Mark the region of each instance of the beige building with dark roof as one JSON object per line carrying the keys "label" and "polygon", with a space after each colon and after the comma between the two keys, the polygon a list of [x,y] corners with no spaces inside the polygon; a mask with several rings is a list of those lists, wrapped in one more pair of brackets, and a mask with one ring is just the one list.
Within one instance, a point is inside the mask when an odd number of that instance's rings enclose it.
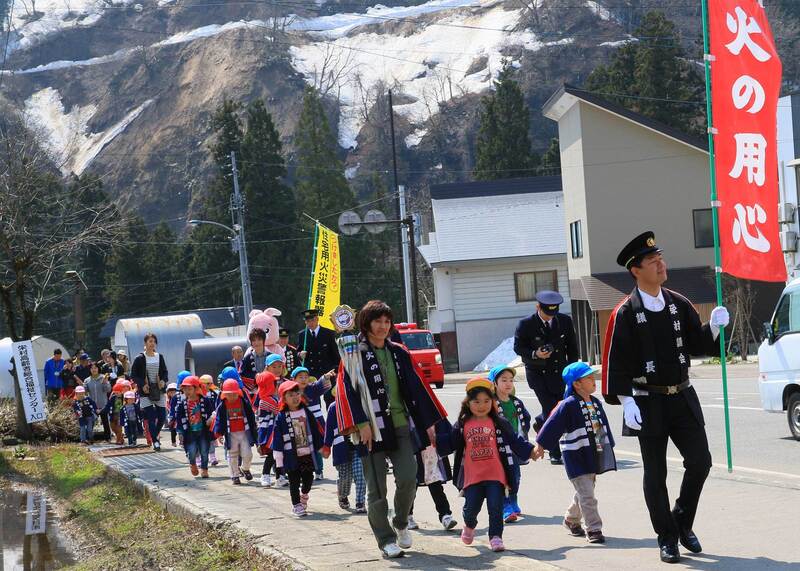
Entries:
{"label": "beige building with dark roof", "polygon": [[[617,253],[631,238],[646,230],[654,231],[658,245],[664,249],[669,271],[668,287],[686,294],[705,319],[715,304],[713,238],[711,217],[707,144],[704,139],[698,139],[609,102],[594,94],[565,84],[544,105],[542,114],[558,123],[561,158],[568,273],[572,312],[584,358],[599,363],[608,317],[613,307],[633,289],[633,279],[616,262]],[[781,288],[763,284],[759,301],[771,307]]]}

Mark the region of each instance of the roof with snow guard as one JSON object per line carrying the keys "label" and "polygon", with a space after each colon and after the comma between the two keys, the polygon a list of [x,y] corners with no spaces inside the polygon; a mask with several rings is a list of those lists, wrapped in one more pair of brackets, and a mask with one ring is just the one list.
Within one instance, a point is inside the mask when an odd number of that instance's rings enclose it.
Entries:
{"label": "roof with snow guard", "polygon": [[701,151],[708,153],[708,143],[706,139],[690,135],[680,130],[625,108],[604,98],[604,96],[595,92],[582,89],[565,83],[548,100],[542,107],[543,115],[556,121],[579,100],[613,114]]}
{"label": "roof with snow guard", "polygon": [[539,256],[565,255],[566,247],[561,180],[558,176],[548,176],[435,185],[431,187],[431,200],[435,231],[428,234],[429,244],[420,246],[419,250],[429,265],[439,265],[453,262]]}

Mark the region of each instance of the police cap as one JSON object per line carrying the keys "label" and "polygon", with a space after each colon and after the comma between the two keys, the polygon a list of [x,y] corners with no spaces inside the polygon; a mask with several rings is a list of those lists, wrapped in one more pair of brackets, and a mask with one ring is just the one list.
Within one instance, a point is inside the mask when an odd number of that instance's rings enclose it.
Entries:
{"label": "police cap", "polygon": [[629,270],[631,265],[640,260],[644,257],[652,253],[659,252],[663,250],[657,246],[655,240],[653,231],[648,231],[639,235],[628,243],[619,254],[617,258],[617,263]]}
{"label": "police cap", "polygon": [[319,310],[311,308],[302,312],[304,319],[311,319],[319,316]]}
{"label": "police cap", "polygon": [[560,304],[562,304],[564,300],[562,295],[555,291],[543,290],[536,293],[536,300],[539,304],[543,312],[549,315],[554,315],[558,312]]}

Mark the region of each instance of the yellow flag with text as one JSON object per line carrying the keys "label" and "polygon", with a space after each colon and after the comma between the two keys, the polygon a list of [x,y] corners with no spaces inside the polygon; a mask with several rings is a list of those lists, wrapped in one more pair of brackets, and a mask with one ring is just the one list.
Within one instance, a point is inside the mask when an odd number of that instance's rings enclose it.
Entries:
{"label": "yellow flag with text", "polygon": [[338,235],[327,227],[317,223],[315,236],[314,260],[309,299],[309,308],[318,310],[320,315],[320,325],[330,329],[335,329],[329,317],[340,304],[341,286],[341,268]]}

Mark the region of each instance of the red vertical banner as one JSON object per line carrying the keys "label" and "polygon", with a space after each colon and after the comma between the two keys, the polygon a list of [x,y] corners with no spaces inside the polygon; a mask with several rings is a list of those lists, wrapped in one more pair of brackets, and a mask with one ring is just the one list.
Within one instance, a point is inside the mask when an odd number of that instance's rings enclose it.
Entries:
{"label": "red vertical banner", "polygon": [[778,216],[777,105],[781,83],[782,67],[764,9],[757,0],[709,0],[709,23],[711,62],[711,83],[714,135],[716,182],[719,201],[719,226],[722,266],[723,272],[743,278],[766,281],[786,281],[786,269],[780,242]]}

